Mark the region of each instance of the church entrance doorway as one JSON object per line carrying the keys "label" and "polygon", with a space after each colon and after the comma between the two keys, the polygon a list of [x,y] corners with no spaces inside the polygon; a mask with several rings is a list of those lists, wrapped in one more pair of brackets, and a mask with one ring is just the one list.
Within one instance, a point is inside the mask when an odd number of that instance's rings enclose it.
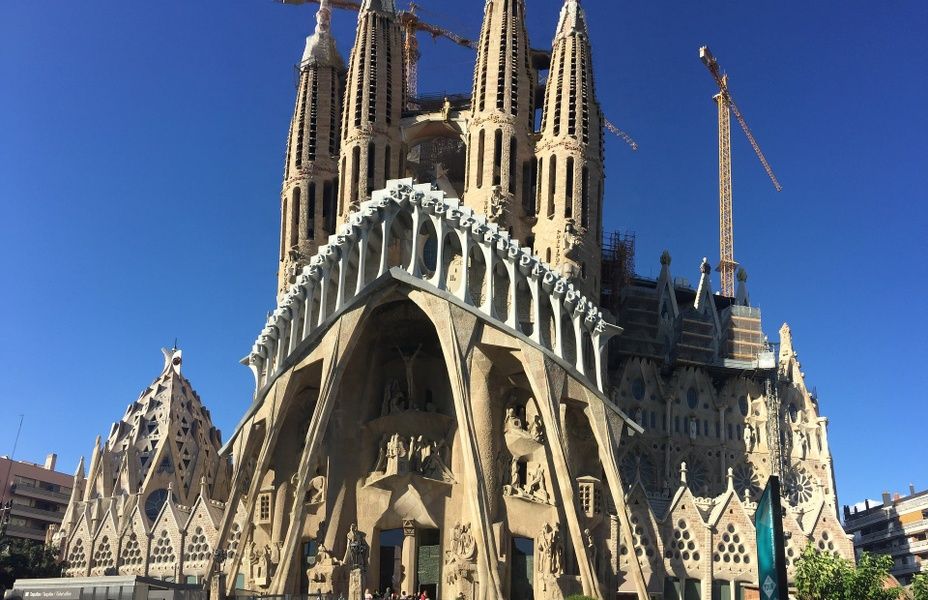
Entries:
{"label": "church entrance doorway", "polygon": [[534,540],[527,538],[513,536],[511,549],[510,600],[533,600],[534,552]]}
{"label": "church entrance doorway", "polygon": [[421,594],[422,590],[427,592],[430,600],[437,600],[438,586],[440,579],[441,554],[440,537],[440,531],[436,529],[419,529],[417,533],[418,546],[417,551],[417,586],[416,591]]}
{"label": "church entrance doorway", "polygon": [[388,588],[395,590],[396,582],[400,581],[402,569],[402,557],[403,533],[402,529],[381,530],[379,538],[379,572],[377,590],[383,593]]}

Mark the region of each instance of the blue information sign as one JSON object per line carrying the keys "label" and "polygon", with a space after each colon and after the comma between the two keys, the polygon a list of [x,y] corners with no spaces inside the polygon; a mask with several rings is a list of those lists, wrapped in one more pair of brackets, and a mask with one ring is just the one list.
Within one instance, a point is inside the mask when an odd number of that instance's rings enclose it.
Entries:
{"label": "blue information sign", "polygon": [[770,476],[766,487],[758,503],[754,518],[756,537],[758,576],[758,586],[762,600],[788,600],[784,545],[779,480],[777,476]]}

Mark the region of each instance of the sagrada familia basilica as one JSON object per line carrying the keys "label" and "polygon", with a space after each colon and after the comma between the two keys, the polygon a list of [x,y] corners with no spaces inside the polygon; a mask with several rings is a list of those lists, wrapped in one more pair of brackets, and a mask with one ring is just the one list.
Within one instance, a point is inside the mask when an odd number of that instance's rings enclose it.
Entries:
{"label": "sagrada familia basilica", "polygon": [[771,473],[783,480],[788,571],[807,543],[851,557],[853,550],[836,517],[836,493],[825,418],[806,384],[788,325],[780,328],[778,345],[766,341],[742,271],[735,298],[712,293],[709,264],[693,264],[697,287],[672,275],[670,254],[660,256],[660,276],[604,284],[602,207],[604,191],[603,114],[597,99],[587,17],[578,0],[564,2],[548,56],[533,52],[525,26],[526,0],[486,0],[471,95],[420,103],[405,94],[403,35],[393,0],[362,0],[354,45],[345,64],[330,30],[331,7],[323,0],[303,55],[284,168],[277,305],[244,362],[256,376],[255,398],[224,445],[200,399],[183,376],[180,350],[165,351],[165,369],[94,448],[88,471],[80,463],[67,516],[54,538],[71,576],[135,574],[206,585],[216,596],[330,593],[356,599],[364,589],[421,592],[446,600],[558,600],[576,592],[597,598],[740,598],[757,580],[752,514],[760,491]]}

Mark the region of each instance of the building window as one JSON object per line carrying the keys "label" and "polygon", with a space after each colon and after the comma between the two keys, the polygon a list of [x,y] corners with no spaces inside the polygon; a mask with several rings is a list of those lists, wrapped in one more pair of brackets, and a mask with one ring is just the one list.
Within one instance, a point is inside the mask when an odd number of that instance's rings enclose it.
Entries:
{"label": "building window", "polygon": [[573,157],[568,157],[566,165],[566,171],[564,216],[570,219],[573,215],[573,210],[574,164],[575,162]]}
{"label": "building window", "polygon": [[272,499],[271,492],[265,492],[258,495],[257,524],[269,524],[271,520],[271,513]]}
{"label": "building window", "polygon": [[699,401],[699,397],[698,393],[696,389],[691,387],[687,392],[687,403],[690,408],[693,409],[697,408]]}
{"label": "building window", "polygon": [[307,239],[312,240],[315,238],[315,223],[316,201],[316,182],[311,182],[308,187],[307,208],[305,213],[306,217],[306,225],[305,230]]}
{"label": "building window", "polygon": [[590,477],[584,477],[578,483],[578,488],[581,507],[585,515],[590,519],[602,514],[603,510],[602,491],[600,481]]}
{"label": "building window", "polygon": [[548,179],[547,217],[553,220],[555,213],[555,202],[554,204],[556,182],[557,162],[556,157],[552,155],[549,162]]}
{"label": "building window", "polygon": [[478,137],[477,159],[477,163],[475,167],[477,171],[476,176],[476,184],[478,189],[483,187],[483,182],[484,155],[485,149],[485,130],[481,130]]}
{"label": "building window", "polygon": [[494,146],[493,153],[494,151],[493,174],[492,185],[497,186],[501,185],[501,173],[502,151],[502,130],[497,129],[494,136]]}

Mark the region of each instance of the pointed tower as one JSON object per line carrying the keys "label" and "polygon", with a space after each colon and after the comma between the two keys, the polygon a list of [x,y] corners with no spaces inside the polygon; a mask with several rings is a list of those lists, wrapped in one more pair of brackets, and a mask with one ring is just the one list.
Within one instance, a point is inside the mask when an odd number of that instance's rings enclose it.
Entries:
{"label": "pointed tower", "polygon": [[576,283],[592,298],[599,299],[601,257],[602,197],[604,179],[603,154],[602,114],[595,93],[592,59],[585,14],[578,0],[566,0],[562,9],[553,46],[550,74],[546,89],[541,135],[537,145],[538,171],[538,223],[535,228],[535,252],[552,266],[560,267],[563,274],[574,278]]}
{"label": "pointed tower", "polygon": [[308,37],[300,65],[300,77],[295,108],[290,128],[281,201],[281,240],[278,279],[278,296],[282,295],[301,269],[335,230],[336,203],[338,182],[339,127],[342,97],[341,78],[344,66],[331,33],[331,10],[328,0],[322,0],[316,15],[316,31]]}
{"label": "pointed tower", "polygon": [[355,44],[350,55],[343,110],[338,217],[340,222],[375,190],[383,188],[387,180],[400,177],[404,170],[404,155],[400,124],[405,93],[402,32],[397,20],[394,0],[364,0],[360,8]]}
{"label": "pointed tower", "polygon": [[531,51],[525,23],[525,0],[487,0],[479,42],[472,97],[472,115],[468,132],[468,152],[464,203],[504,227],[511,228],[514,235],[525,244],[530,245],[531,227],[534,221],[534,172],[535,166],[533,142],[535,103],[535,77],[531,65]]}

